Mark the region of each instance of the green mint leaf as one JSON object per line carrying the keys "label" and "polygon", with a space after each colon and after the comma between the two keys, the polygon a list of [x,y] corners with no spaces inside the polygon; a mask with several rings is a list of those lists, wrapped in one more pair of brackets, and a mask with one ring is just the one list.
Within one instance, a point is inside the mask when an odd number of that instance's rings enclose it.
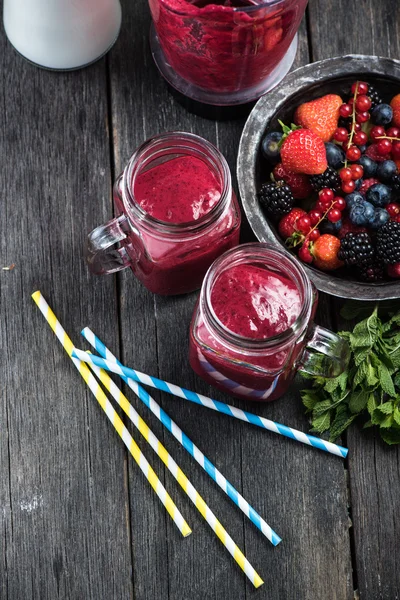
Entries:
{"label": "green mint leaf", "polygon": [[353,391],[349,398],[349,408],[352,414],[357,414],[366,408],[369,397],[369,395],[366,391],[362,390]]}
{"label": "green mint leaf", "polygon": [[399,348],[394,351],[394,352],[390,354],[390,356],[393,366],[395,370],[399,370],[400,368],[400,348]]}
{"label": "green mint leaf", "polygon": [[371,420],[369,420],[363,425],[363,429],[369,428],[374,426],[373,425],[373,424]]}
{"label": "green mint leaf", "polygon": [[332,406],[332,401],[328,399],[329,400],[325,400],[318,402],[314,405],[313,412],[313,420],[323,414],[330,410]]}
{"label": "green mint leaf", "polygon": [[389,445],[398,444],[400,443],[400,429],[396,429],[392,428],[387,430],[384,429],[380,431],[381,436],[384,441]]}
{"label": "green mint leaf", "polygon": [[348,376],[348,371],[344,371],[342,374],[335,378],[327,380],[324,386],[324,388],[327,392],[332,394],[334,392],[338,389],[342,392],[346,391]]}
{"label": "green mint leaf", "polygon": [[320,399],[319,394],[312,389],[306,389],[301,391],[301,395],[302,401],[308,412],[308,411],[312,411],[319,400]]}
{"label": "green mint leaf", "polygon": [[330,430],[330,436],[329,440],[332,442],[336,440],[346,430],[356,417],[356,415],[351,415],[345,410],[343,411],[338,411],[332,424]]}
{"label": "green mint leaf", "polygon": [[400,411],[398,407],[399,406],[396,406],[393,413],[394,420],[400,427]]}
{"label": "green mint leaf", "polygon": [[371,313],[371,304],[361,301],[351,300],[345,303],[341,309],[340,314],[343,318],[347,320],[352,320],[360,317],[367,318]]}
{"label": "green mint leaf", "polygon": [[355,374],[352,385],[353,389],[360,385],[367,379],[368,375],[368,369],[369,361],[365,360],[363,360],[359,366]]}
{"label": "green mint leaf", "polygon": [[368,360],[367,362],[366,382],[369,387],[374,387],[379,381],[377,375],[376,370]]}
{"label": "green mint leaf", "polygon": [[389,401],[379,405],[376,410],[377,410],[386,415],[392,414],[394,410],[394,405],[393,401]]}
{"label": "green mint leaf", "polygon": [[370,415],[372,415],[375,409],[377,408],[378,404],[374,393],[370,393],[367,403],[367,408]]}
{"label": "green mint leaf", "polygon": [[394,384],[396,388],[400,389],[400,371],[398,371],[395,376],[394,379]]}
{"label": "green mint leaf", "polygon": [[312,426],[311,432],[320,434],[324,432],[329,429],[331,420],[331,413],[329,412],[325,412],[327,413],[323,414],[315,419],[314,418],[312,422],[313,428]]}
{"label": "green mint leaf", "polygon": [[[357,355],[357,350],[361,350],[365,352],[368,348],[371,349],[376,342],[381,332],[381,322],[377,315],[377,307],[375,307],[373,313],[366,319],[356,325],[350,337],[350,343],[353,350]],[[360,364],[357,359],[355,355],[356,364]]]}
{"label": "green mint leaf", "polygon": [[391,396],[395,398],[396,394],[392,378],[389,371],[387,367],[383,362],[378,367],[378,372],[380,384],[384,392]]}
{"label": "green mint leaf", "polygon": [[394,422],[394,416],[392,415],[387,415],[384,420],[380,422],[380,428],[391,428]]}

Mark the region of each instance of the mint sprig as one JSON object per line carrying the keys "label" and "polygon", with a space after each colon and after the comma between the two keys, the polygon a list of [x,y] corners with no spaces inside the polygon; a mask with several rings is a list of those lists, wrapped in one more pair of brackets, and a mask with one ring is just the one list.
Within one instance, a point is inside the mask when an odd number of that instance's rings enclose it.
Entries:
{"label": "mint sprig", "polygon": [[370,315],[355,326],[352,332],[344,331],[339,334],[348,340],[351,350],[351,359],[347,370],[335,379],[305,376],[313,381],[312,387],[301,392],[302,400],[307,412],[311,415],[312,432],[321,434],[329,430],[329,438],[332,442],[343,433],[356,418],[363,417],[365,422],[364,427],[378,426],[382,439],[388,444],[400,444],[400,311],[384,322],[378,317],[378,306],[374,310]]}

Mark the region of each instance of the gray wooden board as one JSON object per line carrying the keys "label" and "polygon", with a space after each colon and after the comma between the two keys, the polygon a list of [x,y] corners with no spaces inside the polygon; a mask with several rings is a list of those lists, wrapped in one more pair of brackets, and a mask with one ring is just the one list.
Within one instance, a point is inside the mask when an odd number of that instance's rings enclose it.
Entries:
{"label": "gray wooden board", "polygon": [[[160,433],[171,452],[252,562],[267,582],[256,594],[261,598],[350,598],[352,589],[344,467],[340,460],[294,444],[177,399],[162,396],[161,404],[189,436],[285,538],[283,544],[275,550],[252,526],[209,479],[168,433]],[[133,553],[135,562],[135,591],[139,599],[159,597],[172,599],[244,598],[253,591],[213,534],[177,488],[170,475],[165,476],[168,487],[180,501],[195,531],[186,541],[181,539],[170,522],[163,519],[158,506],[146,495],[148,520],[155,525],[149,532],[138,505],[143,493],[141,482],[132,468],[130,475]],[[182,129],[195,132],[218,144],[226,156],[234,175],[237,148],[243,121],[216,123],[189,114],[173,100],[152,64],[147,38],[149,19],[144,2],[132,4],[126,1],[123,5],[126,28],[109,57],[113,130],[115,143],[116,171],[120,171],[136,146],[151,135],[167,130]],[[120,277],[121,301],[121,335],[124,361],[148,372],[227,401],[228,397],[214,391],[191,372],[187,357],[188,327],[196,296],[173,298],[154,297],[135,281],[130,272]],[[297,393],[291,392],[288,398],[273,406],[258,409],[264,414],[272,414],[295,426],[307,428]],[[301,32],[298,65],[307,61],[307,38],[304,23]],[[153,416],[146,417],[157,432],[161,429]],[[146,556],[139,554],[146,547]]]}
{"label": "gray wooden board", "polygon": [[[357,424],[350,428],[347,437],[349,451],[349,474],[354,542],[354,562],[357,573],[357,583],[361,600],[394,600],[400,598],[400,573],[398,567],[400,556],[400,527],[398,517],[400,506],[399,448],[386,446],[379,438],[370,432],[362,432]],[[350,53],[371,54],[400,58],[400,4],[394,0],[382,0],[378,4],[372,1],[351,3],[340,0],[321,2],[310,0],[312,53],[314,60]],[[339,318],[337,326],[345,328],[346,323]],[[345,14],[347,18],[339,20],[339,15]]]}
{"label": "gray wooden board", "polygon": [[39,70],[25,61],[11,48],[2,32],[0,36],[0,70],[2,76],[0,126],[1,171],[0,266],[16,263],[13,271],[0,271],[1,409],[1,485],[1,555],[0,592],[2,600],[29,600],[131,598],[131,556],[126,516],[127,490],[124,477],[125,450],[104,415],[31,299],[31,293],[40,288],[75,341],[80,344],[80,328],[89,322],[96,329],[102,328],[115,345],[118,337],[114,280],[89,277],[82,255],[85,233],[110,212],[110,166],[107,128],[106,73],[104,60],[89,69],[68,74],[58,74]]}

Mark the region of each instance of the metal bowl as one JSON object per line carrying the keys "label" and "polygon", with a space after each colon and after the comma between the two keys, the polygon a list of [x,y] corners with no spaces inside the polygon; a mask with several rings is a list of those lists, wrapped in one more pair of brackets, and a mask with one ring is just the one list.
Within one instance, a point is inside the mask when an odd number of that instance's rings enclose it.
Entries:
{"label": "metal bowl", "polygon": [[[238,156],[237,173],[239,188],[244,210],[255,235],[262,242],[270,242],[281,247],[284,245],[273,225],[266,217],[260,207],[257,196],[262,182],[268,179],[271,168],[261,155],[260,142],[267,131],[280,130],[278,119],[288,124],[292,122],[295,108],[302,103],[329,93],[346,94],[355,80],[360,79],[368,82],[378,89],[384,101],[388,101],[396,94],[400,92],[400,61],[371,56],[357,55],[348,55],[343,57],[331,58],[304,66],[292,72],[274,89],[259,100],[252,111],[245,125],[241,138]],[[342,274],[338,275],[333,272],[324,272],[303,264],[310,278],[319,290],[338,297],[362,300],[379,300],[400,298],[400,281],[395,281],[376,284],[362,283]]]}

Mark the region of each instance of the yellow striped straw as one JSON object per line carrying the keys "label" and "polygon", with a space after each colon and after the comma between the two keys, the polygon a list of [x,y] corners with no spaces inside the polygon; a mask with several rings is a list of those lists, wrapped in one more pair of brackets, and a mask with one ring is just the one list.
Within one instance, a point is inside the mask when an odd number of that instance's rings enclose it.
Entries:
{"label": "yellow striped straw", "polygon": [[228,551],[256,588],[260,587],[263,583],[263,581],[211,510],[198,492],[171,456],[163,445],[157,438],[105,370],[101,369],[94,365],[90,364],[91,368],[104,386],[110,393],[135,426],[160,458],[178,482],[197,509]]}
{"label": "yellow striped straw", "polygon": [[156,474],[131,436],[95,378],[85,363],[71,356],[74,346],[71,340],[68,336],[39,290],[31,295],[39,309],[85,381],[88,386],[118,433],[136,462],[178,528],[184,537],[190,535],[192,531],[159,479]]}

